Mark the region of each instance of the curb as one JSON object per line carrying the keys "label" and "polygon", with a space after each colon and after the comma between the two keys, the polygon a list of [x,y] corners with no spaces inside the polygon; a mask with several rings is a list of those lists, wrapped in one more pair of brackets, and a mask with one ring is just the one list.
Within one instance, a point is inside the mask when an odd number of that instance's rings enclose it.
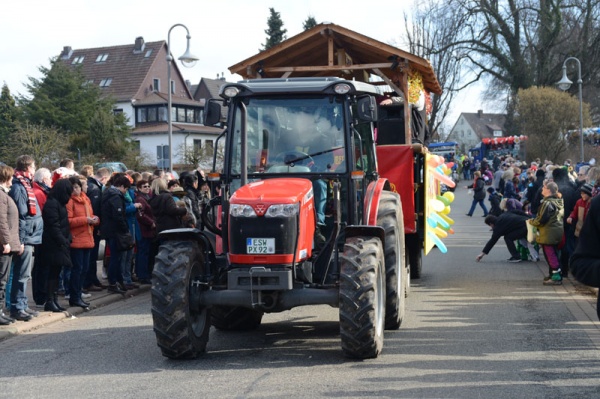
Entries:
{"label": "curb", "polygon": [[90,310],[86,312],[83,308],[77,307],[69,307],[66,311],[57,313],[43,311],[39,309],[39,316],[32,318],[29,322],[17,321],[7,326],[0,326],[0,341],[1,341],[20,334],[36,330],[46,325],[76,316],[83,313],[88,314],[99,308],[109,305],[116,302],[125,300],[132,297],[138,296],[150,291],[152,285],[143,285],[139,288],[134,290],[129,290],[125,296],[117,294],[109,293],[105,290],[101,292],[94,292],[92,298],[89,298]]}

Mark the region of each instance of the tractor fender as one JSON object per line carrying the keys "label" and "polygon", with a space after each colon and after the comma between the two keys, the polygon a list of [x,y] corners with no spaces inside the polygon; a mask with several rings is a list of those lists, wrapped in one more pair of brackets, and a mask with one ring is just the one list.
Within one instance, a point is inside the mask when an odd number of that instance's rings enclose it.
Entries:
{"label": "tractor fender", "polygon": [[163,231],[158,234],[159,241],[193,241],[199,243],[204,252],[206,260],[215,261],[216,235],[210,231],[193,228],[178,228]]}
{"label": "tractor fender", "polygon": [[377,226],[377,220],[378,210],[381,194],[383,190],[390,190],[390,185],[389,181],[385,178],[379,178],[378,180],[371,182],[367,188],[365,195],[364,202],[364,209],[363,224],[370,226]]}
{"label": "tractor fender", "polygon": [[379,238],[383,246],[385,246],[385,232],[384,228],[379,226],[363,225],[355,225],[353,226],[349,226],[344,229],[345,238],[360,236],[376,237]]}

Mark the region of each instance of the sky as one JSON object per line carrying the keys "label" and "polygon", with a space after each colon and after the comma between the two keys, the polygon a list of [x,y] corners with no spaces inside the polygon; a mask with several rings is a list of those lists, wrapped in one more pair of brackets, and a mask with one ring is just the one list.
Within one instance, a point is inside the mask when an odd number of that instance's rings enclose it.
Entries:
{"label": "sky", "polygon": [[[266,30],[271,7],[280,14],[289,38],[301,32],[303,23],[311,15],[319,22],[330,22],[403,49],[403,13],[409,10],[412,0],[380,0],[376,3],[361,3],[360,9],[338,0],[223,0],[217,1],[195,0],[171,0],[167,2],[152,0],[105,0],[101,1],[83,0],[21,0],[8,2],[2,5],[3,18],[0,27],[0,35],[3,39],[0,48],[0,86],[6,83],[13,95],[27,95],[25,87],[29,77],[40,78],[39,67],[49,67],[51,58],[58,56],[65,46],[81,49],[131,44],[141,35],[147,42],[167,40],[170,28],[176,24],[184,24],[191,34],[191,52],[201,59],[193,68],[178,67],[186,79],[197,85],[202,77],[215,78],[222,73],[228,81],[237,81],[241,76],[229,74],[228,67],[256,54],[266,40]],[[452,111],[454,121],[460,112],[475,112],[480,108],[478,96],[467,93],[454,102],[458,105]],[[174,27],[170,34],[172,53],[176,59],[186,51],[186,30],[182,27]]]}

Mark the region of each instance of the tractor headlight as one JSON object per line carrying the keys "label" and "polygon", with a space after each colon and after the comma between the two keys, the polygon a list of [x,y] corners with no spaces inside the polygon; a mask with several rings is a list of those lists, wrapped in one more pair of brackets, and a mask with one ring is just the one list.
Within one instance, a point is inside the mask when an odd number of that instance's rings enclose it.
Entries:
{"label": "tractor headlight", "polygon": [[293,204],[278,204],[270,205],[265,214],[265,217],[291,217],[297,215],[299,212],[299,206],[298,202]]}
{"label": "tractor headlight", "polygon": [[231,204],[229,210],[230,215],[234,217],[257,217],[257,216],[254,210],[251,206],[243,204]]}

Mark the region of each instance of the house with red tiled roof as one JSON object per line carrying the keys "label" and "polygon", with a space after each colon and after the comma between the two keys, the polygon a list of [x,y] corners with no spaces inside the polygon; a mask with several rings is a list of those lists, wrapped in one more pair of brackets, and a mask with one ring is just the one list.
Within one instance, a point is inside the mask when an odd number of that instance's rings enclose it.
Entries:
{"label": "house with red tiled roof", "polygon": [[[132,140],[137,143],[140,153],[159,168],[168,168],[168,124],[167,120],[168,100],[168,81],[167,41],[145,42],[142,37],[138,37],[132,44],[85,49],[73,49],[66,45],[58,58],[66,64],[74,68],[80,68],[88,83],[100,85],[103,95],[111,97],[115,101],[114,113],[122,112],[127,116],[131,131]],[[200,101],[194,97],[191,85],[185,81],[176,62],[171,63],[172,124],[173,132],[172,138],[174,166],[184,164],[182,154],[185,148],[213,148],[214,141],[223,129],[202,124],[204,106],[207,100]],[[197,87],[203,87],[202,82]]]}
{"label": "house with red tiled roof", "polygon": [[504,126],[506,121],[506,114],[486,113],[479,109],[476,113],[461,113],[458,118],[455,124],[452,128],[446,140],[457,142],[462,153],[467,153],[468,150],[477,146],[483,138],[491,138],[502,137],[506,135],[506,130]]}

